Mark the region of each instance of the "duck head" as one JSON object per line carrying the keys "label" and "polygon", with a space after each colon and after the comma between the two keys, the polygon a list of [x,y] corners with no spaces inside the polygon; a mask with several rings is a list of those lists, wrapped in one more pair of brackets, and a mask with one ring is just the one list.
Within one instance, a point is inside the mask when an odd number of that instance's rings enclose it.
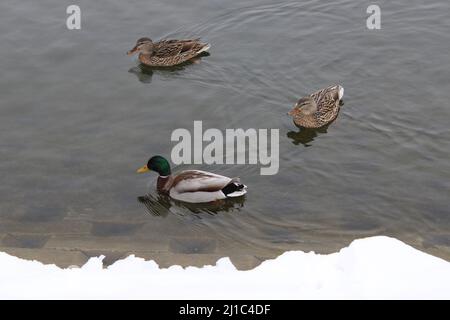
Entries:
{"label": "duck head", "polygon": [[164,157],[157,155],[149,159],[147,164],[137,170],[137,173],[144,173],[149,171],[153,171],[157,172],[160,176],[169,176],[171,173],[170,165],[169,163]]}
{"label": "duck head", "polygon": [[151,54],[153,51],[153,43],[151,39],[146,37],[144,37],[139,39],[138,39],[135,46],[130,50],[127,53],[127,55],[132,55],[135,53],[140,52],[146,54]]}

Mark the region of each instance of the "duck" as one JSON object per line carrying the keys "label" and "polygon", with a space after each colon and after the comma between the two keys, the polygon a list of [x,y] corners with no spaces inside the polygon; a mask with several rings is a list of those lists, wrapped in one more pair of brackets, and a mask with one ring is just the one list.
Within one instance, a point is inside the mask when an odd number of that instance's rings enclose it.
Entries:
{"label": "duck", "polygon": [[126,53],[128,55],[132,55],[139,52],[139,61],[143,64],[150,67],[169,67],[178,65],[188,61],[196,57],[202,53],[207,52],[210,48],[210,44],[201,42],[200,39],[172,40],[162,40],[158,42],[153,42],[149,37],[143,37],[138,39],[134,47]]}
{"label": "duck", "polygon": [[344,92],[344,88],[340,85],[333,85],[317,91],[308,96],[300,98],[292,110],[288,112],[288,115],[292,116],[295,125],[306,128],[320,128],[330,123],[335,120],[339,112]]}
{"label": "duck", "polygon": [[239,178],[231,178],[213,173],[199,170],[186,170],[172,174],[169,162],[163,156],[157,155],[152,157],[148,160],[147,164],[137,170],[137,173],[145,173],[151,171],[158,173],[158,177],[156,186],[159,193],[168,195],[172,198],[179,201],[190,203],[205,203],[228,198],[243,197],[247,191],[247,186],[241,184]]}

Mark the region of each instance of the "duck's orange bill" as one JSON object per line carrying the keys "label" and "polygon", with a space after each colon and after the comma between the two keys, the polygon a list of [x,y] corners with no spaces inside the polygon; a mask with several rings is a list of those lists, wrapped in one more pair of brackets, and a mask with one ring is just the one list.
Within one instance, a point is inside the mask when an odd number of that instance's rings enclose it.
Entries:
{"label": "duck's orange bill", "polygon": [[137,170],[137,173],[144,173],[150,171],[150,169],[146,166],[148,165],[146,165],[142,167]]}
{"label": "duck's orange bill", "polygon": [[127,55],[131,55],[135,53],[138,49],[138,48],[136,45],[135,47],[127,52]]}

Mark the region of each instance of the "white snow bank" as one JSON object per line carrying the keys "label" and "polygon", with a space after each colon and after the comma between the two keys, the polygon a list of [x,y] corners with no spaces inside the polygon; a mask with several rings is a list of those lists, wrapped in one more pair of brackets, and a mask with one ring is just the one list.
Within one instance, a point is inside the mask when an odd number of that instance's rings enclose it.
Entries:
{"label": "white snow bank", "polygon": [[166,269],[160,269],[154,261],[148,261],[132,256],[117,262],[107,268],[102,268],[102,258],[92,258],[80,269],[61,269],[53,265],[44,265],[40,262],[23,260],[0,252],[0,299],[18,298],[69,299],[73,298],[94,299],[108,299],[112,298],[131,299],[271,299],[332,298],[379,298],[396,299],[430,298],[450,299],[450,263],[417,250],[393,238],[380,236],[353,241],[350,246],[337,253],[326,255],[297,251],[287,252],[275,259],[266,261],[251,271],[238,271],[227,257],[217,261],[216,266],[206,266],[202,268],[173,266]]}

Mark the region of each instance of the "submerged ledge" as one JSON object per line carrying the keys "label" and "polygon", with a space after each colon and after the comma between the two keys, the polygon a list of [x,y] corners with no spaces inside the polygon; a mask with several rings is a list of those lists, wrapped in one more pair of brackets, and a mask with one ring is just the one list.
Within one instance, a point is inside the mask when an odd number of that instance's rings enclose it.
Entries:
{"label": "submerged ledge", "polygon": [[348,299],[352,298],[369,299],[450,299],[450,262],[419,251],[394,238],[378,236],[353,241],[350,245],[336,253],[321,255],[313,252],[289,251],[272,260],[267,260],[257,267],[248,271],[238,271],[228,258],[220,258],[215,266],[193,267],[183,268],[177,265],[162,270],[154,261],[147,261],[132,255],[103,269],[102,257],[92,258],[81,268],[62,269],[54,265],[45,265],[39,262],[25,260],[0,252],[0,299],[172,299]]}

